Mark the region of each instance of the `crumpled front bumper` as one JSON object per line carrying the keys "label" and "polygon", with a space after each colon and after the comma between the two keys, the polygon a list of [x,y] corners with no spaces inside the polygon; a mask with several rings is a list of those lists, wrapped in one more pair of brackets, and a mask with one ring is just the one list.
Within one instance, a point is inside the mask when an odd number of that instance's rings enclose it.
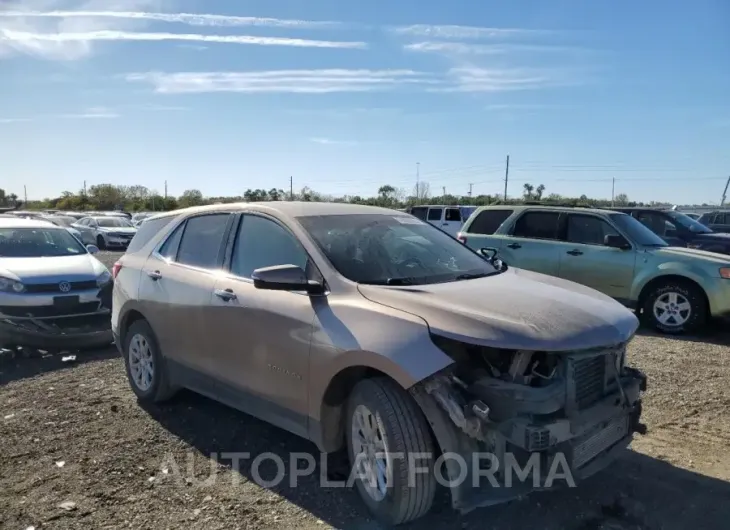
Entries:
{"label": "crumpled front bumper", "polygon": [[[573,486],[609,465],[629,446],[635,432],[643,433],[647,430],[641,422],[641,392],[646,389],[646,376],[636,369],[624,367],[613,389],[590,406],[579,410],[573,406],[565,388],[531,388],[515,384],[475,385],[465,389],[446,371],[412,387],[410,391],[426,415],[443,453],[443,477],[449,477],[453,508],[465,512],[477,508],[509,501],[534,491]],[[493,411],[486,403],[495,404]]]}
{"label": "crumpled front bumper", "polygon": [[14,346],[20,346],[49,351],[58,350],[93,348],[109,345],[114,341],[110,325],[110,311],[105,309],[94,313],[50,318],[21,318],[0,314],[0,345],[5,347]]}

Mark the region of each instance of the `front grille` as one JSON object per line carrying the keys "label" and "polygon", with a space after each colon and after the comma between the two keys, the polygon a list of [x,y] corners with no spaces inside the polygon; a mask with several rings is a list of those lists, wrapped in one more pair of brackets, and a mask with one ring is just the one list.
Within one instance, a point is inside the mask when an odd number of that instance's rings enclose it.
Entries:
{"label": "front grille", "polygon": [[57,317],[70,315],[96,312],[100,306],[100,301],[75,304],[69,307],[56,307],[51,305],[43,306],[0,306],[0,313],[7,317],[31,317],[35,318],[52,317]]}
{"label": "front grille", "polygon": [[[60,282],[54,282],[56,283],[25,284],[25,292],[30,293],[54,293],[61,292],[59,285]],[[89,280],[87,281],[82,281],[70,282],[71,288],[70,292],[76,291],[89,290],[98,288],[96,280]]]}
{"label": "front grille", "polygon": [[607,355],[598,355],[582,358],[574,358],[573,361],[572,377],[574,392],[573,396],[574,402],[578,409],[583,409],[592,405],[601,399],[605,393],[606,365]]}
{"label": "front grille", "polygon": [[586,435],[578,442],[573,451],[573,465],[576,469],[585,465],[625,437],[629,434],[629,430],[628,417],[622,416],[597,429],[597,430]]}

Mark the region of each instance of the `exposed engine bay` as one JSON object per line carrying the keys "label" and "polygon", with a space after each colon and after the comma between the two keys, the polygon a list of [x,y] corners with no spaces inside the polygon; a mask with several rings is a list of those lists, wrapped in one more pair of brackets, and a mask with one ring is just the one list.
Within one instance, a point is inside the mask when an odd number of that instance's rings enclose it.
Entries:
{"label": "exposed engine bay", "polygon": [[[646,377],[638,370],[625,366],[627,343],[581,351],[554,352],[505,350],[472,345],[432,335],[433,342],[455,361],[453,365],[412,388],[411,392],[428,417],[442,451],[460,454],[468,461],[472,453],[487,453],[492,456],[492,473],[500,487],[473,489],[473,479],[451,489],[454,508],[468,511],[477,507],[507,501],[536,489],[546,489],[545,473],[559,455],[577,481],[605,467],[628,446],[635,432],[642,434],[647,430],[641,422],[641,392],[646,389]],[[531,458],[540,465],[540,478],[504,487],[508,471],[507,461],[525,467]]]}

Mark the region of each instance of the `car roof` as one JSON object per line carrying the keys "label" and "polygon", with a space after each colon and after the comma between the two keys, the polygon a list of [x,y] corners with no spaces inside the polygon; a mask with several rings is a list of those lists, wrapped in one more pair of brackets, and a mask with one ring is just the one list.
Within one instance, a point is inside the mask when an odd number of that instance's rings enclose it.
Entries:
{"label": "car roof", "polygon": [[15,218],[10,218],[4,217],[0,219],[0,228],[60,228],[49,221],[40,219],[28,219],[19,217]]}
{"label": "car roof", "polygon": [[479,207],[478,211],[493,209],[508,209],[517,211],[530,210],[535,210],[558,211],[578,213],[583,213],[606,214],[608,211],[614,211],[610,209],[579,207],[561,206],[539,205],[491,205]]}
{"label": "car roof", "polygon": [[363,205],[343,203],[293,201],[267,201],[265,202],[246,202],[200,206],[192,207],[158,214],[148,218],[148,220],[181,215],[187,216],[202,213],[211,213],[219,211],[247,211],[272,212],[279,213],[285,216],[294,217],[369,214],[392,215],[404,215],[404,213],[394,209]]}

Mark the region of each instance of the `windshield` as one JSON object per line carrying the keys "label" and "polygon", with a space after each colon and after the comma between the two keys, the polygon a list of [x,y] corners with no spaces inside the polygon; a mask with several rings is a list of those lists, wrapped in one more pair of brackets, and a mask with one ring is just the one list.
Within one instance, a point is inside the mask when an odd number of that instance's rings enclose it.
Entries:
{"label": "windshield", "polygon": [[707,227],[683,213],[674,211],[667,211],[666,214],[675,222],[685,228],[695,233],[713,233],[713,231]]}
{"label": "windshield", "polygon": [[131,227],[133,226],[127,219],[119,217],[113,217],[105,217],[95,218],[99,227]]}
{"label": "windshield", "polygon": [[649,246],[664,247],[669,245],[665,241],[637,220],[630,215],[618,213],[611,213],[610,216],[617,226],[635,243],[642,246]]}
{"label": "windshield", "polygon": [[437,228],[410,216],[374,214],[300,217],[299,222],[315,241],[338,272],[350,280],[360,283],[391,285],[427,284],[463,280],[494,274],[498,271],[485,259]]}
{"label": "windshield", "polygon": [[54,227],[42,228],[0,228],[0,257],[13,258],[42,257],[56,257],[78,255],[87,253],[86,248],[65,229]]}

